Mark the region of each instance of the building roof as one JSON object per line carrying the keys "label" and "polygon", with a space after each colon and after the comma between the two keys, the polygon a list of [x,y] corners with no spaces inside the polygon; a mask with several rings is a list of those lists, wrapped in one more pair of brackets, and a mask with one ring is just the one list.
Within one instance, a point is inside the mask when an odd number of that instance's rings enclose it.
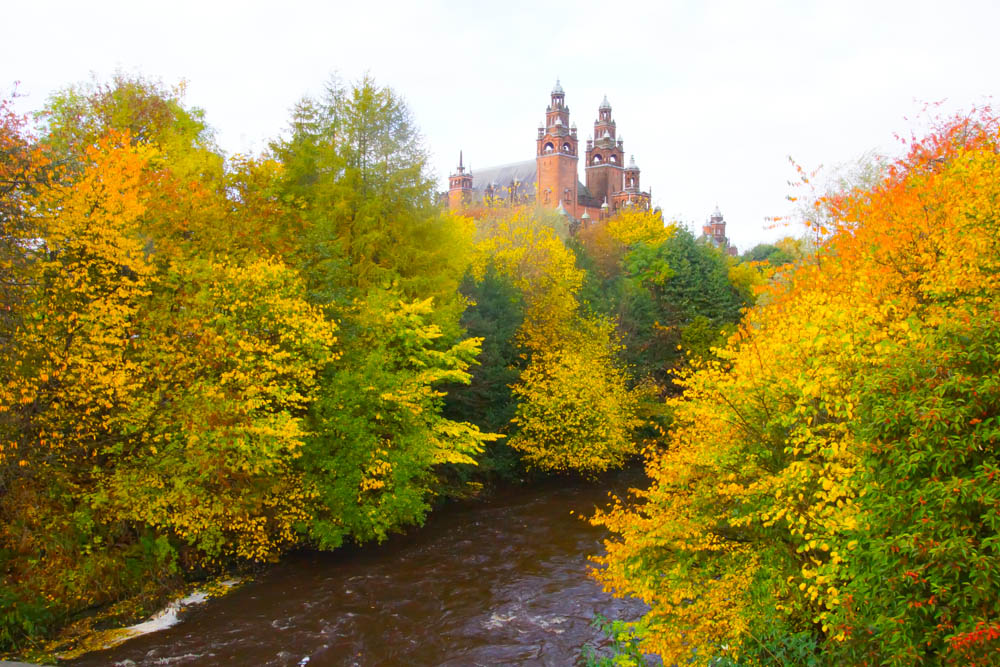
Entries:
{"label": "building roof", "polygon": [[[537,160],[529,160],[475,170],[471,175],[473,179],[472,190],[482,198],[488,187],[492,185],[498,191],[493,195],[502,199],[507,199],[507,190],[513,181],[516,185],[515,193],[518,197],[524,199],[534,198],[537,179]],[[578,180],[578,200],[589,200],[594,198],[584,183]]]}
{"label": "building roof", "polygon": [[537,163],[536,159],[529,160],[475,170],[472,174],[473,180],[473,190],[481,196],[490,185],[501,191],[496,195],[506,199],[506,190],[513,182],[516,186],[515,193],[519,196],[534,196],[535,192],[534,184],[537,180]]}

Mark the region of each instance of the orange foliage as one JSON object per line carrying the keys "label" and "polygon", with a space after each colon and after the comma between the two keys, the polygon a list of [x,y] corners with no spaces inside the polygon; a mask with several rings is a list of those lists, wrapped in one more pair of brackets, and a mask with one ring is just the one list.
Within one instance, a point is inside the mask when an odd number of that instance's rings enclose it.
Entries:
{"label": "orange foliage", "polygon": [[[858,440],[860,406],[872,398],[866,380],[913,346],[926,346],[936,328],[986,311],[1000,296],[1000,241],[995,226],[1000,217],[1000,136],[996,118],[988,111],[947,122],[927,139],[913,142],[907,155],[890,166],[879,183],[818,199],[815,228],[823,239],[817,253],[771,284],[716,362],[703,363],[681,380],[685,396],[672,402],[676,421],[669,448],[648,462],[652,486],[638,495],[642,504],[599,514],[596,520],[615,531],[597,576],[610,588],[643,598],[653,609],[643,622],[648,629],[644,646],[668,662],[707,664],[720,655],[767,654],[761,635],[805,633],[832,651],[849,637],[851,628],[843,623],[844,589],[853,579],[856,553],[878,537],[864,533],[878,488],[862,483],[873,443]],[[735,578],[742,583],[714,596],[716,587]]]}

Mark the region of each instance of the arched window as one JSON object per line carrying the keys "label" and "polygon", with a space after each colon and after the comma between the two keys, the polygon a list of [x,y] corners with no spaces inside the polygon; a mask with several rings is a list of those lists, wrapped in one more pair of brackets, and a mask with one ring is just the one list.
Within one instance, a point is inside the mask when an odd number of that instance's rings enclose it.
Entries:
{"label": "arched window", "polygon": [[593,164],[599,164],[601,163],[603,159],[601,155],[599,154],[595,154],[592,160]]}
{"label": "arched window", "polygon": [[544,148],[544,152],[546,153],[550,153],[554,151],[554,145],[550,142],[549,142],[545,144]]}
{"label": "arched window", "polygon": [[563,152],[567,153],[571,153],[571,148],[569,143],[564,143],[562,147]]}
{"label": "arched window", "polygon": [[617,162],[617,158],[616,155],[612,155],[610,156],[609,157],[609,162],[613,164]]}

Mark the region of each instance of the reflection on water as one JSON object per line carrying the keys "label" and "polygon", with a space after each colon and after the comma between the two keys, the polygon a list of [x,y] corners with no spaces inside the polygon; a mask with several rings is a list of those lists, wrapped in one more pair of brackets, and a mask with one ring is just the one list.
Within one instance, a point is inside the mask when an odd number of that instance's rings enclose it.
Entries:
{"label": "reflection on water", "polygon": [[294,553],[239,590],[192,610],[175,626],[75,660],[70,665],[332,665],[573,665],[584,643],[601,644],[601,634],[590,625],[596,612],[610,618],[635,618],[645,610],[639,601],[614,599],[587,576],[587,555],[599,553],[604,532],[578,518],[607,503],[608,488],[617,493],[644,482],[641,473],[621,473],[598,484],[561,481],[501,492],[486,502],[446,507],[432,515],[425,526],[378,547],[347,549],[334,553]]}

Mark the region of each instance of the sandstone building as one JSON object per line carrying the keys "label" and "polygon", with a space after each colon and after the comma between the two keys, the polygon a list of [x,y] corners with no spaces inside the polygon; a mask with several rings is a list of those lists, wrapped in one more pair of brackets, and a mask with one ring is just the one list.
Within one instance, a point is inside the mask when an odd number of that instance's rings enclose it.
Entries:
{"label": "sandstone building", "polygon": [[735,246],[731,245],[726,234],[726,222],[717,205],[715,209],[702,228],[702,236],[701,238],[723,250],[728,254],[734,256],[738,255],[738,250]]}
{"label": "sandstone building", "polygon": [[535,159],[474,171],[466,170],[461,152],[458,168],[449,177],[448,205],[452,208],[471,207],[501,203],[537,203],[544,207],[561,210],[574,221],[603,220],[623,208],[634,207],[645,209],[650,208],[650,193],[640,189],[640,170],[632,157],[626,166],[624,146],[606,96],[598,108],[592,137],[586,141],[584,152],[585,183],[579,181],[578,166],[580,156],[577,127],[570,120],[570,109],[566,104],[564,90],[557,80],[546,109],[544,122],[537,129]]}

